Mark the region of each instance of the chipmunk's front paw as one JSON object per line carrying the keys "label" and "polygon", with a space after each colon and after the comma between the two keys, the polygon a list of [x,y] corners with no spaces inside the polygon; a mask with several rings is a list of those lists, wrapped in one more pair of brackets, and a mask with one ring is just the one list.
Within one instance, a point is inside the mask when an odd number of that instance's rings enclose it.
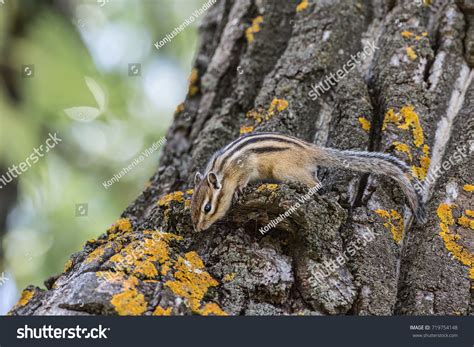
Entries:
{"label": "chipmunk's front paw", "polygon": [[244,187],[240,186],[236,188],[233,195],[233,202],[236,203],[243,194],[243,191]]}

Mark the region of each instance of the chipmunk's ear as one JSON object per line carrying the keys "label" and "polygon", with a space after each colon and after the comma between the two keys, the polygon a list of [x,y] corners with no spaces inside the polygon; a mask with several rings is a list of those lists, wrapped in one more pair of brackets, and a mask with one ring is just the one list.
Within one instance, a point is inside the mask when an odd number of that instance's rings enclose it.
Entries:
{"label": "chipmunk's ear", "polygon": [[194,180],[194,184],[196,185],[202,181],[203,177],[203,176],[200,172],[196,172]]}
{"label": "chipmunk's ear", "polygon": [[208,181],[210,185],[216,189],[220,189],[221,187],[221,185],[216,174],[214,172],[210,172],[207,176]]}

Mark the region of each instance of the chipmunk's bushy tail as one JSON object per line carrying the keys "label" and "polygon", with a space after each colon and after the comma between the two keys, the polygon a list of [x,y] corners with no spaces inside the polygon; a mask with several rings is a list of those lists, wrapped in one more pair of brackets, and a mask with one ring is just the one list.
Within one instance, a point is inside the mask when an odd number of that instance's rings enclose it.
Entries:
{"label": "chipmunk's bushy tail", "polygon": [[330,167],[345,168],[349,170],[388,176],[398,182],[408,200],[410,206],[415,216],[417,223],[422,224],[426,223],[426,214],[420,191],[421,186],[416,178],[410,181],[411,173],[410,168],[402,161],[388,154],[375,152],[351,151],[320,147],[315,147],[316,155],[316,165],[321,166]]}

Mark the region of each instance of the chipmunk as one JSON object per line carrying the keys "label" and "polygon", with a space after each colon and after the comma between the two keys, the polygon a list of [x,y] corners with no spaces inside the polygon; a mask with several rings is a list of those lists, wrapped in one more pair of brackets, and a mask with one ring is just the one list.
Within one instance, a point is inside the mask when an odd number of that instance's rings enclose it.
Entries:
{"label": "chipmunk", "polygon": [[217,221],[226,215],[231,206],[233,197],[238,197],[246,185],[252,181],[269,180],[284,182],[297,181],[312,187],[318,184],[316,173],[318,166],[348,169],[354,171],[380,174],[390,177],[399,183],[419,223],[425,223],[425,214],[422,201],[410,180],[410,169],[404,162],[388,154],[373,152],[343,150],[321,147],[301,140],[297,138],[276,133],[254,133],[238,138],[214,154],[208,162],[204,175],[197,172],[194,179],[195,187],[191,202],[191,215],[193,224],[196,231],[206,230]]}

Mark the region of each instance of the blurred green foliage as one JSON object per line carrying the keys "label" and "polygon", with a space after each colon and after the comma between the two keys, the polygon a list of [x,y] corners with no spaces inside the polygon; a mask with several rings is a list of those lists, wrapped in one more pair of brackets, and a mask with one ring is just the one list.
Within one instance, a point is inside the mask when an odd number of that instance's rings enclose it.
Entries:
{"label": "blurred green foliage", "polygon": [[[182,23],[192,12],[203,4],[206,0],[72,1],[5,0],[0,6],[0,67],[14,71],[13,83],[19,94],[19,99],[11,98],[6,81],[0,78],[0,167],[7,168],[23,161],[47,139],[49,133],[57,133],[62,141],[16,180],[18,191],[15,204],[8,214],[7,227],[2,244],[5,255],[0,272],[7,271],[18,291],[29,284],[41,285],[46,278],[62,271],[64,263],[73,252],[80,250],[87,239],[96,237],[117,219],[126,206],[139,194],[157,166],[159,153],[155,153],[110,188],[105,189],[102,183],[127,166],[145,149],[164,136],[171,122],[174,109],[185,96],[197,38],[197,20],[166,45],[158,50],[152,45]],[[96,108],[94,118],[87,114],[80,114],[74,119],[66,110],[79,107]],[[88,204],[88,216],[76,216],[76,204]],[[140,76],[129,75],[129,64],[141,64]],[[25,65],[33,66],[31,76],[25,76]],[[15,32],[18,20],[25,29],[21,32]]]}

